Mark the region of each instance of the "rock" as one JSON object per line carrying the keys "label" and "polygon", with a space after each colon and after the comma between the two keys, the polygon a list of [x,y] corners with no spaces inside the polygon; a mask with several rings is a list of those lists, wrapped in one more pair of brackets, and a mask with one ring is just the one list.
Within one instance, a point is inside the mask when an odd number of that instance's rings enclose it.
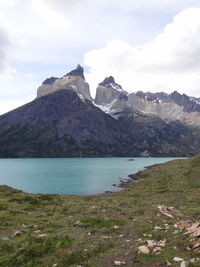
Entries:
{"label": "rock", "polygon": [[115,225],[114,224],[113,229],[119,229],[121,227],[117,225]]}
{"label": "rock", "polygon": [[45,237],[49,235],[47,234],[41,234],[36,237],[40,238]]}
{"label": "rock", "polygon": [[155,226],[154,229],[156,231],[165,231],[169,230],[169,225],[165,225],[163,226]]}
{"label": "rock", "polygon": [[174,218],[174,217],[172,214],[168,213],[174,209],[175,208],[171,207],[168,207],[164,205],[159,205],[158,208],[161,213],[166,216],[170,218]]}
{"label": "rock", "polygon": [[15,231],[12,235],[12,237],[19,236],[23,233],[20,231]]}
{"label": "rock", "polygon": [[0,239],[4,241],[6,241],[10,239],[7,237],[3,237],[1,238]]}
{"label": "rock", "polygon": [[139,250],[138,253],[149,254],[150,252],[149,248],[146,246],[139,246],[138,249]]}
{"label": "rock", "polygon": [[35,230],[34,233],[38,233],[37,234],[41,232],[41,230]]}
{"label": "rock", "polygon": [[167,266],[171,266],[172,265],[168,260],[166,263]]}
{"label": "rock", "polygon": [[147,245],[149,248],[153,248],[155,243],[154,242],[153,240],[147,240]]}
{"label": "rock", "polygon": [[113,237],[109,236],[101,236],[102,239],[107,239],[105,240],[110,239]]}
{"label": "rock", "polygon": [[192,227],[187,228],[187,233],[185,233],[190,235],[190,236],[195,238],[196,237],[200,237],[200,224],[198,223],[196,223],[191,226]]}
{"label": "rock", "polygon": [[158,246],[164,248],[166,245],[166,239],[162,240],[160,240],[157,244]]}
{"label": "rock", "polygon": [[194,244],[193,248],[194,250],[198,248],[200,248],[200,241],[198,241]]}
{"label": "rock", "polygon": [[58,266],[57,262],[56,264],[53,264],[52,267],[54,267]]}
{"label": "rock", "polygon": [[161,247],[156,247],[153,249],[153,253],[156,253],[161,251],[162,250]]}
{"label": "rock", "polygon": [[179,257],[175,257],[172,259],[176,262],[181,262],[185,260]]}
{"label": "rock", "polygon": [[114,263],[116,266],[120,266],[126,264],[124,261],[114,261]]}
{"label": "rock", "polygon": [[200,223],[199,222],[195,222],[197,223],[194,223],[189,227],[187,229],[188,232],[192,232],[195,231],[199,226],[200,228]]}
{"label": "rock", "polygon": [[159,231],[164,229],[160,226],[156,226],[155,225],[154,230]]}
{"label": "rock", "polygon": [[187,267],[189,263],[185,261],[182,261],[180,265],[180,267]]}
{"label": "rock", "polygon": [[176,221],[176,225],[175,223],[176,227],[181,228],[185,228],[189,227],[189,223],[186,221],[178,221],[177,223]]}
{"label": "rock", "polygon": [[154,248],[155,246],[155,250],[152,252],[156,252],[161,250],[161,248],[164,248],[166,244],[166,239],[157,241],[153,240],[147,240],[147,246],[150,248]]}
{"label": "rock", "polygon": [[192,258],[194,259],[190,259],[189,262],[191,263],[195,263],[199,261],[200,259],[200,258]]}
{"label": "rock", "polygon": [[179,233],[178,229],[177,231],[176,229],[173,233],[173,235],[175,235]]}

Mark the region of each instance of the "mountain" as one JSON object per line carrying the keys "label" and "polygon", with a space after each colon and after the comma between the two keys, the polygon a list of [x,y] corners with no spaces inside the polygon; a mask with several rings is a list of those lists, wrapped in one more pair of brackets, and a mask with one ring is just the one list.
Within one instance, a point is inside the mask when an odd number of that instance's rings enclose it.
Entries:
{"label": "mountain", "polygon": [[[169,96],[163,93],[153,94],[143,93],[129,94],[118,84],[117,84],[112,76],[106,78],[103,82],[98,85],[97,94],[94,102],[90,95],[89,86],[85,79],[83,69],[79,64],[77,68],[68,73],[61,78],[53,77],[46,79],[38,89],[36,99],[29,103],[5,114],[0,117],[0,157],[51,157],[122,156],[190,156],[196,154],[200,151],[200,129],[184,123],[180,120],[166,120],[160,117],[158,113],[146,112],[149,110],[142,109],[141,103],[145,103],[146,106],[155,103],[169,103]],[[170,105],[184,104],[188,108],[195,108],[189,106],[183,101],[177,104],[179,100],[175,97],[177,103],[173,102]]]}
{"label": "mountain", "polygon": [[[139,92],[127,94],[119,84],[122,94],[118,93],[112,94],[114,96],[112,98],[108,98],[108,94],[109,96],[113,90],[109,86],[103,88],[100,86],[97,87],[97,91],[94,103],[98,104],[101,109],[112,115],[114,112],[118,112],[128,108],[129,109],[136,110],[141,112],[147,115],[159,117],[163,120],[168,121],[173,121],[178,120],[183,123],[186,124],[199,127],[200,125],[200,98],[190,97],[184,94],[182,95],[175,91],[171,94],[167,94],[162,92],[158,93],[152,93],[148,92],[146,93],[139,91]],[[99,96],[101,92],[101,100],[99,105]]]}
{"label": "mountain", "polygon": [[46,79],[38,89],[37,92],[37,97],[40,97],[46,95],[50,93],[55,92],[61,89],[69,89],[69,88],[81,96],[92,101],[92,98],[90,94],[89,84],[85,81],[85,78],[83,73],[83,69],[79,64],[75,69],[60,78],[53,77]]}
{"label": "mountain", "polygon": [[126,99],[127,92],[123,90],[121,86],[115,82],[114,78],[111,76],[107,77],[106,77],[103,82],[99,83],[99,84],[96,90],[96,96],[94,102],[96,105],[103,106],[109,105],[111,106],[116,99],[121,97],[125,97]]}
{"label": "mountain", "polygon": [[132,109],[125,109],[121,111],[113,113],[112,116],[120,122],[129,134],[135,138],[135,142],[139,143],[142,151],[139,155],[144,157],[151,156],[167,156],[171,157],[182,156],[190,156],[198,154],[200,150],[200,129],[195,127],[188,126],[178,121],[171,121],[167,122],[155,116],[151,116]]}
{"label": "mountain", "polygon": [[124,156],[127,154],[132,155],[136,154],[140,151],[135,145],[132,139],[114,118],[106,114],[96,107],[87,99],[83,100],[69,87],[64,90],[59,90],[53,93],[40,97],[33,101],[23,106],[0,117],[0,157],[66,157],[89,156]]}

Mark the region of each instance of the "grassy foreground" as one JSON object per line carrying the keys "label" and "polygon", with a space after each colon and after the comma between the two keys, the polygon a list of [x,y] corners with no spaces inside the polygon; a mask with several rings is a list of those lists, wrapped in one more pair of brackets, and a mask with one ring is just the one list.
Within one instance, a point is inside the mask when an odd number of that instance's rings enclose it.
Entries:
{"label": "grassy foreground", "polygon": [[[196,258],[199,254],[191,249],[191,243],[188,236],[183,234],[185,229],[175,227],[174,224],[181,221],[193,222],[200,221],[200,156],[185,160],[177,160],[160,165],[156,165],[137,174],[137,181],[121,192],[109,195],[85,197],[42,194],[29,194],[4,186],[0,186],[0,266],[18,267],[27,266],[59,266],[105,267],[112,266],[168,266],[180,266],[180,262],[174,262],[173,257],[180,257],[187,261],[192,258]],[[148,254],[138,253],[138,247],[144,245],[147,239],[157,241],[166,240],[165,245],[160,249],[154,252],[150,249]],[[173,206],[172,218],[164,215],[158,209],[159,205]],[[200,262],[195,263],[189,263],[189,266],[200,266]]]}

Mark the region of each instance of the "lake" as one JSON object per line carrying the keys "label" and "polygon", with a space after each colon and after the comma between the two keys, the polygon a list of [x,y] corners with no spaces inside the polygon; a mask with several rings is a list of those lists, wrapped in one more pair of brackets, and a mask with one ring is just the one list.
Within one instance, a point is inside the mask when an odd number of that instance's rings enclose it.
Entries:
{"label": "lake", "polygon": [[118,191],[121,189],[111,185],[118,184],[122,178],[126,179],[129,174],[135,173],[141,170],[146,166],[166,162],[176,158],[136,158],[132,161],[128,158],[53,158],[51,159],[0,159],[0,184],[10,186],[14,188],[22,190],[29,193],[43,193],[64,194],[87,195],[91,195],[104,193],[106,191]]}

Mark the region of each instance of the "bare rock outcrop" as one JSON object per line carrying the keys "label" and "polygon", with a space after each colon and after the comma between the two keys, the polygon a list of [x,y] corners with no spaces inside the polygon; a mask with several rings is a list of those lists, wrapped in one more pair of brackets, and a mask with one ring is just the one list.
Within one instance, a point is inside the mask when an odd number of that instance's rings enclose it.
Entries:
{"label": "bare rock outcrop", "polygon": [[79,65],[75,69],[65,75],[61,78],[57,78],[53,77],[46,79],[38,89],[37,92],[37,97],[39,97],[64,89],[71,90],[75,92],[79,95],[79,97],[87,99],[91,101],[92,101],[92,98],[90,94],[89,84],[85,81],[84,72],[83,68]]}

